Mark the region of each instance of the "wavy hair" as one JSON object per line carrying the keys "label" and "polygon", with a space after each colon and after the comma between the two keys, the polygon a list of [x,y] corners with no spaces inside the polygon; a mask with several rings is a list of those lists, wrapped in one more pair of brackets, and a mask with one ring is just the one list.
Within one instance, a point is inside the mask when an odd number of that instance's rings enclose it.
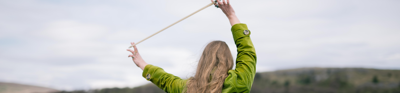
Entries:
{"label": "wavy hair", "polygon": [[233,67],[233,58],[229,48],[225,42],[223,41],[211,41],[205,48],[198,63],[197,69],[194,77],[189,78],[186,88],[182,91],[185,93],[221,93],[225,79],[228,75],[228,71],[232,69]]}

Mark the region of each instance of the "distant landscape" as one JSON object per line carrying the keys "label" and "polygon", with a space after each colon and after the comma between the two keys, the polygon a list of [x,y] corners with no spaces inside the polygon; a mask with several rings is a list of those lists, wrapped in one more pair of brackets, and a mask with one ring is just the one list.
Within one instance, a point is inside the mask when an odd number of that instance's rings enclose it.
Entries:
{"label": "distant landscape", "polygon": [[36,86],[30,85],[19,84],[11,83],[0,82],[0,93],[54,93],[59,92],[58,90],[50,88]]}
{"label": "distant landscape", "polygon": [[[256,73],[255,79],[252,88],[251,93],[400,93],[400,70],[386,70],[378,69],[356,68],[301,68],[297,69],[292,69],[269,72]],[[0,93],[166,93],[153,84],[147,84],[142,86],[131,88],[128,87],[124,88],[110,88],[87,90],[63,91],[59,91],[51,88],[35,87],[32,86],[28,87],[21,85],[9,83],[0,83]]]}

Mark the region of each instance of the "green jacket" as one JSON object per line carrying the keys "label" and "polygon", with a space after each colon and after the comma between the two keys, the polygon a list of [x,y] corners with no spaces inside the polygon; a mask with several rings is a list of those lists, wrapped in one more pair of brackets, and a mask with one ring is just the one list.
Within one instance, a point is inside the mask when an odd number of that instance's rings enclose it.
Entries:
{"label": "green jacket", "polygon": [[[251,89],[254,78],[256,71],[256,54],[255,49],[250,38],[250,32],[248,29],[246,24],[240,23],[234,25],[231,29],[233,36],[237,49],[237,53],[236,66],[235,70],[229,70],[228,73],[229,76],[226,78],[224,83],[222,93],[249,93]],[[162,68],[155,66],[149,64],[145,66],[142,76],[156,85],[163,90],[168,93],[181,93],[186,86],[187,80],[184,80],[178,77],[168,73],[163,70]]]}

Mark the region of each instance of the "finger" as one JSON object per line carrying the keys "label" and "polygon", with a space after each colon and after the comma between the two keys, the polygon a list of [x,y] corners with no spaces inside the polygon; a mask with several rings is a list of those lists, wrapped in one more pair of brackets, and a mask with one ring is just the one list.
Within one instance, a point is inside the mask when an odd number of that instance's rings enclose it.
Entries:
{"label": "finger", "polygon": [[133,42],[131,42],[131,46],[135,46],[135,43]]}
{"label": "finger", "polygon": [[134,57],[134,55],[130,55],[127,57]]}
{"label": "finger", "polygon": [[228,6],[230,4],[229,0],[227,0],[226,4],[227,3]]}
{"label": "finger", "polygon": [[131,52],[133,55],[135,51],[131,50],[132,49],[127,49],[127,51]]}
{"label": "finger", "polygon": [[227,5],[227,1],[225,0],[223,0],[223,4],[226,5]]}
{"label": "finger", "polygon": [[138,50],[134,42],[131,42],[132,47],[133,46],[135,51],[138,52]]}
{"label": "finger", "polygon": [[218,4],[218,6],[222,6],[224,4],[219,0],[217,0]]}
{"label": "finger", "polygon": [[138,53],[138,50],[136,46],[133,46],[136,53],[137,51]]}

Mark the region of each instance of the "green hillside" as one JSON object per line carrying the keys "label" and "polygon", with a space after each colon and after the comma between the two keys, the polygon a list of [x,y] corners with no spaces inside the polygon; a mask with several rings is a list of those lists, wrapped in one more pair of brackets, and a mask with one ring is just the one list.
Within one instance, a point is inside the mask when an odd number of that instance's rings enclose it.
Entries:
{"label": "green hillside", "polygon": [[49,93],[58,91],[58,90],[50,88],[36,86],[28,85],[19,84],[11,83],[0,82],[0,93]]}
{"label": "green hillside", "polygon": [[271,72],[257,73],[253,84],[252,91],[254,93],[400,93],[400,70],[381,70],[375,69],[353,68],[303,68],[299,69],[294,69]]}
{"label": "green hillside", "polygon": [[[376,69],[354,68],[300,68],[301,69],[278,70],[280,71],[269,72],[257,73],[253,84],[251,92],[254,93],[400,93],[400,70],[384,70]],[[145,85],[133,88],[109,88],[86,91],[68,91],[56,92],[59,93],[165,93],[153,84]]]}

